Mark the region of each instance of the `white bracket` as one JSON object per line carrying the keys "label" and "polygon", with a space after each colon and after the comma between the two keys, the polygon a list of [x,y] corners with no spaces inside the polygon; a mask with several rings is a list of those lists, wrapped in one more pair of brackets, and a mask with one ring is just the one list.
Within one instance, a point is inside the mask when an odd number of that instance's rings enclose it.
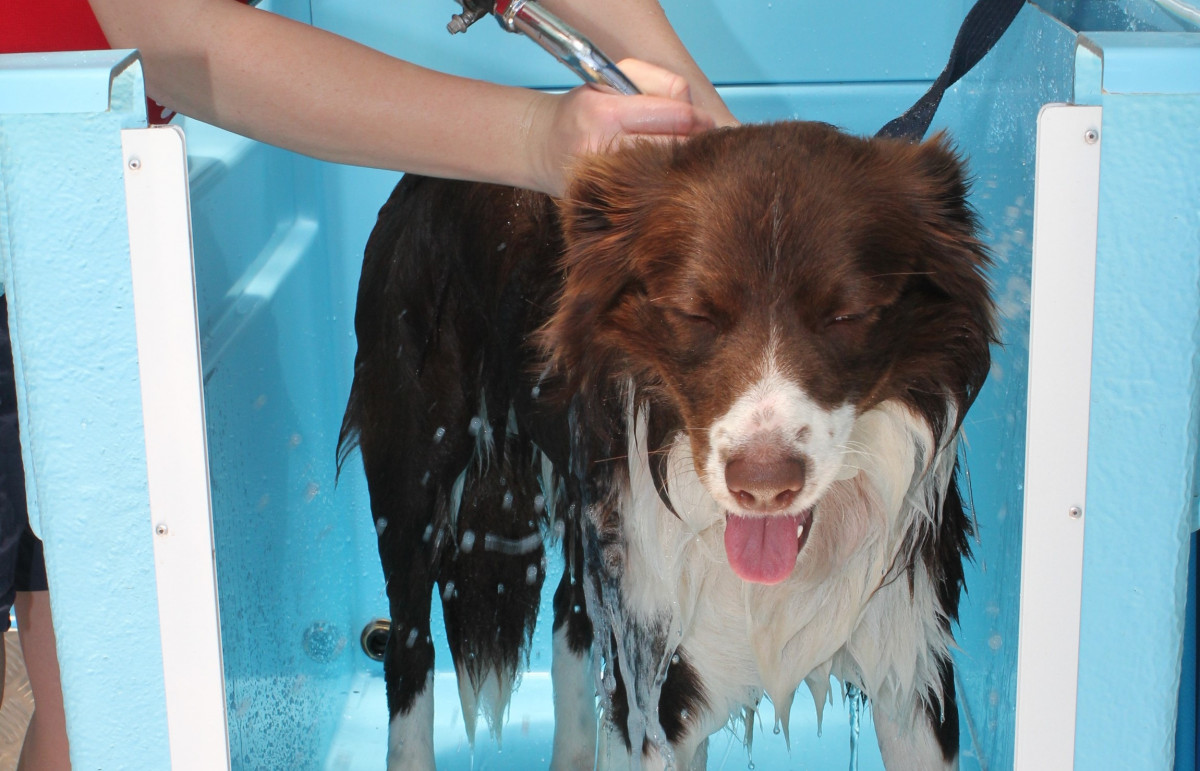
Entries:
{"label": "white bracket", "polygon": [[171,766],[173,770],[229,768],[228,734],[214,554],[211,500],[192,245],[186,152],[182,130],[170,127],[122,130],[122,142],[148,477],[163,661]]}
{"label": "white bracket", "polygon": [[1039,113],[1036,156],[1025,486],[1018,655],[1015,766],[1019,771],[1073,768],[1084,538],[1093,316],[1102,114],[1100,106],[1046,105]]}

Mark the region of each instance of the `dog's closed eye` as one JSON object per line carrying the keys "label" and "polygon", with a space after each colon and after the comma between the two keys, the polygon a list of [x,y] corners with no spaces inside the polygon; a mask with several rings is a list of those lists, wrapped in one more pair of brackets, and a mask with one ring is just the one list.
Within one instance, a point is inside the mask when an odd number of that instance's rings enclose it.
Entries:
{"label": "dog's closed eye", "polygon": [[871,308],[841,311],[834,314],[829,317],[826,323],[827,326],[846,324],[874,320],[878,314],[878,307],[871,307]]}
{"label": "dog's closed eye", "polygon": [[673,308],[670,313],[677,320],[687,333],[706,339],[716,338],[720,331],[720,325],[716,317],[706,312]]}

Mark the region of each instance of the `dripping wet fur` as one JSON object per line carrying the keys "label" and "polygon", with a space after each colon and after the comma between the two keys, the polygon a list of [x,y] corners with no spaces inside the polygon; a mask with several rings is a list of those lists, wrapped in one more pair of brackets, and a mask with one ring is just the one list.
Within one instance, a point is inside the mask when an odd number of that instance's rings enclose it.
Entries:
{"label": "dripping wet fur", "polygon": [[718,130],[678,145],[638,145],[584,162],[563,201],[509,188],[406,176],[384,206],[366,251],[355,319],[359,346],[339,457],[361,448],[392,617],[384,665],[389,707],[389,768],[433,768],[430,603],[441,601],[469,732],[479,713],[498,732],[507,698],[526,660],[545,573],[544,548],[562,549],[568,567],[554,597],[555,768],[590,767],[599,754],[608,766],[703,768],[708,736],[768,698],[784,731],[797,686],[807,682],[821,711],[833,677],[869,698],[888,770],[957,768],[958,731],[951,650],[970,528],[955,482],[958,427],[988,372],[993,325],[986,256],[969,203],[964,166],[944,136],[921,144],[851,137],[823,124],[791,122]]}

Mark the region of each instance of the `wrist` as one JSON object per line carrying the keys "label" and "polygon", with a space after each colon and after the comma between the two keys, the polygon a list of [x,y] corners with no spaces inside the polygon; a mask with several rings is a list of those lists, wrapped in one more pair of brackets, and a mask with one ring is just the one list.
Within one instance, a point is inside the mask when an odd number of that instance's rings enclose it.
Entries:
{"label": "wrist", "polygon": [[553,151],[552,127],[559,97],[551,94],[528,90],[528,99],[522,112],[520,121],[513,133],[516,146],[509,156],[515,164],[513,184],[519,187],[536,190],[560,196],[564,170],[555,166],[556,155]]}

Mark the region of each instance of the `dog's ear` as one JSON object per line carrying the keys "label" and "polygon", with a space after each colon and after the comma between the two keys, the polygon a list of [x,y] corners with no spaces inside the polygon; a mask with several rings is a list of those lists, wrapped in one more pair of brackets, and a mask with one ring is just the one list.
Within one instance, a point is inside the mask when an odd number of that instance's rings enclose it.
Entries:
{"label": "dog's ear", "polygon": [[937,247],[933,256],[943,255],[970,266],[978,273],[984,270],[991,264],[986,248],[980,239],[978,219],[969,201],[970,185],[964,160],[944,133],[940,133],[914,148],[918,183],[911,200],[919,207],[919,215],[926,223]]}
{"label": "dog's ear", "polygon": [[[990,286],[986,273],[992,262],[982,238],[978,218],[969,200],[970,185],[964,161],[945,135],[940,134],[913,148],[916,167],[909,203],[916,208],[916,215],[924,223],[919,270],[935,289],[935,294],[927,298],[924,312],[939,315],[958,330],[952,345],[943,347],[940,353],[954,372],[960,373],[963,379],[956,394],[959,422],[982,385],[990,365],[989,345],[997,339]],[[944,304],[938,298],[948,298]]]}
{"label": "dog's ear", "polygon": [[549,321],[539,334],[539,342],[548,359],[567,379],[570,392],[590,391],[619,366],[627,366],[618,331],[623,325],[621,316],[635,312],[643,304],[629,301],[644,292],[633,244],[645,235],[646,223],[652,220],[656,201],[661,201],[666,175],[674,153],[673,145],[642,142],[608,154],[589,157],[578,163],[566,196],[558,202],[565,248],[562,263],[564,281],[562,293]]}
{"label": "dog's ear", "polygon": [[659,195],[666,172],[674,153],[674,145],[640,141],[608,154],[591,155],[580,160],[574,167],[566,195],[558,201],[569,252],[577,247],[590,254],[606,240],[614,236],[631,237],[636,220]]}

